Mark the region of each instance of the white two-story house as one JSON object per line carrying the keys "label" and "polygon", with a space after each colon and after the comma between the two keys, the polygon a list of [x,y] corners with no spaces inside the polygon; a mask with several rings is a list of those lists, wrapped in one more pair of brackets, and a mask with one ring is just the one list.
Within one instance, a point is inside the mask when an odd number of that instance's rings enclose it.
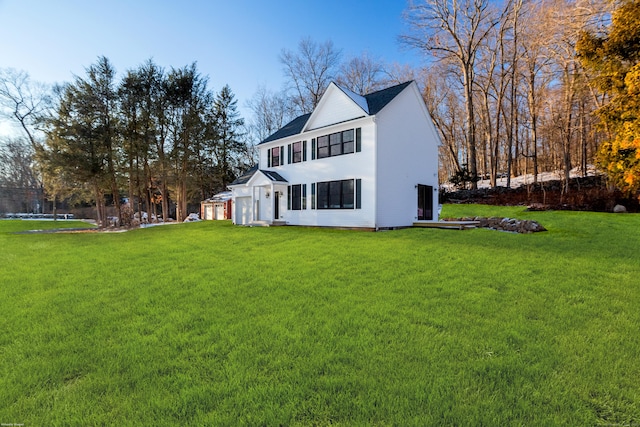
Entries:
{"label": "white two-story house", "polygon": [[234,223],[243,225],[260,224],[276,224],[381,229],[410,226],[419,221],[437,221],[438,191],[438,147],[440,139],[415,82],[408,82],[362,96],[331,83],[313,112],[296,118],[259,144],[259,165],[229,185],[232,194]]}

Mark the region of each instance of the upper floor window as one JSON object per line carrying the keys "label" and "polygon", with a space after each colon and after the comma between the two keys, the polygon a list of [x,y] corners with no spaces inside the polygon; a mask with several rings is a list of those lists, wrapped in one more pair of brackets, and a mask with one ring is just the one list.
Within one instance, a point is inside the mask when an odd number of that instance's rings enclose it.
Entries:
{"label": "upper floor window", "polygon": [[273,148],[272,149],[272,166],[279,166],[281,163],[281,158],[280,147],[275,147]]}
{"label": "upper floor window", "polygon": [[268,167],[274,167],[279,166],[284,164],[283,151],[282,147],[275,147],[267,150]]}
{"label": "upper floor window", "polygon": [[292,144],[292,163],[298,163],[302,161],[303,159],[303,143],[301,142],[296,142]]}
{"label": "upper floor window", "polygon": [[360,134],[360,128],[357,128],[322,136],[312,141],[312,158],[318,158],[318,159],[348,154],[361,151]]}
{"label": "upper floor window", "polygon": [[354,131],[352,128],[351,130],[345,131],[341,133],[342,137],[342,146],[343,154],[353,153],[354,151]]}
{"label": "upper floor window", "polygon": [[324,136],[317,138],[317,158],[324,158],[329,157],[329,136],[327,135],[328,136]]}

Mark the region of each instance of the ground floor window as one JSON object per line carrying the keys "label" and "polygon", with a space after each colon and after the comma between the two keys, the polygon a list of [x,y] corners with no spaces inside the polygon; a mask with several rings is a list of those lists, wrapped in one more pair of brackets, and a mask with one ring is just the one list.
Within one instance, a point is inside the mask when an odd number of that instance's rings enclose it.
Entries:
{"label": "ground floor window", "polygon": [[355,180],[349,179],[345,180],[318,182],[316,185],[316,190],[317,198],[316,205],[317,209],[354,209],[355,191]]}
{"label": "ground floor window", "polygon": [[299,184],[295,185],[288,186],[288,210],[301,210],[306,209],[306,192],[307,188],[306,184]]}

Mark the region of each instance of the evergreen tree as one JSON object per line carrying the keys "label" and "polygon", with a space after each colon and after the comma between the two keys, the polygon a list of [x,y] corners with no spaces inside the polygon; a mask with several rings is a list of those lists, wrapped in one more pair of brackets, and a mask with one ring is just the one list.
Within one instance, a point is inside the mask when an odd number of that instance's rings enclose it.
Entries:
{"label": "evergreen tree", "polygon": [[211,102],[212,97],[207,88],[207,79],[200,75],[195,64],[179,69],[174,69],[167,75],[165,88],[168,108],[168,135],[171,145],[171,158],[173,166],[173,184],[176,200],[176,219],[180,221],[184,220],[188,214],[188,202],[192,196],[196,196],[192,178],[192,172],[197,162],[201,142],[205,137],[205,114]]}
{"label": "evergreen tree", "polygon": [[117,124],[117,94],[115,88],[115,70],[106,57],[100,57],[97,63],[88,67],[86,79],[76,76],[73,83],[67,84],[58,89],[59,97],[56,114],[49,122],[45,149],[40,157],[41,161],[46,162],[45,169],[52,170],[63,168],[68,172],[67,176],[78,184],[87,184],[91,186],[96,204],[98,220],[101,224],[106,225],[105,194],[111,194],[119,218],[121,217],[120,196],[117,179],[119,144]]}
{"label": "evergreen tree", "polygon": [[150,60],[139,67],[127,72],[120,83],[116,85],[114,69],[106,58],[100,57],[97,63],[88,68],[86,77],[76,77],[74,82],[57,88],[56,110],[48,124],[46,145],[37,153],[41,169],[46,174],[49,189],[55,197],[65,195],[68,188],[76,192],[79,186],[90,187],[97,208],[99,221],[104,224],[106,207],[105,201],[111,194],[121,223],[126,224],[131,220],[130,211],[124,219],[120,207],[120,196],[127,194],[133,208],[155,214],[156,205],[161,201],[163,220],[169,220],[169,195],[175,201],[177,221],[185,220],[189,209],[214,192],[224,190],[246,166],[247,150],[243,140],[243,121],[237,110],[237,101],[227,85],[216,95],[207,88],[208,79],[199,73],[195,63],[166,73]]}
{"label": "evergreen tree", "polygon": [[[165,159],[165,153],[161,138],[163,134],[163,85],[164,73],[153,61],[149,60],[138,68],[127,72],[120,85],[119,91],[120,103],[120,114],[123,137],[123,146],[124,162],[128,169],[129,183],[129,196],[133,207],[138,211],[144,210],[156,216],[156,200],[164,198],[156,196],[163,195],[167,192],[166,186],[161,184],[167,181],[166,175],[167,165]],[[164,208],[163,213],[167,212],[169,208]]]}
{"label": "evergreen tree", "polygon": [[222,191],[226,189],[227,185],[234,181],[238,175],[240,170],[244,169],[241,159],[243,154],[246,150],[246,146],[242,139],[243,135],[242,128],[244,125],[244,121],[237,110],[237,101],[229,86],[226,84],[216,96],[213,106],[213,120],[212,124],[215,137],[215,142],[213,151],[215,163],[215,173],[216,183]]}

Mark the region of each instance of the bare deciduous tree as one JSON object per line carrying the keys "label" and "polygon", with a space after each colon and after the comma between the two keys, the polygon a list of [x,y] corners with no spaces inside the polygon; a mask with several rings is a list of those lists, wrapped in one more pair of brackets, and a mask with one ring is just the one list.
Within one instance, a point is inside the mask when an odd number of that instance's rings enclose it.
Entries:
{"label": "bare deciduous tree", "polygon": [[466,111],[466,133],[469,161],[468,167],[472,175],[477,175],[476,135],[475,122],[474,92],[476,65],[480,47],[500,20],[489,0],[425,0],[419,3],[411,2],[406,15],[406,19],[412,30],[410,34],[400,37],[403,42],[431,55],[438,60],[449,61],[457,66],[461,75]]}
{"label": "bare deciduous tree", "polygon": [[0,113],[5,116],[17,122],[27,137],[34,151],[41,143],[36,134],[39,126],[50,105],[50,88],[41,83],[32,82],[29,76],[26,72],[9,68],[7,69],[0,69]]}
{"label": "bare deciduous tree", "polygon": [[41,187],[41,180],[35,169],[33,160],[34,152],[30,142],[24,138],[13,138],[0,142],[0,212],[12,211],[17,212],[28,212],[39,213]]}
{"label": "bare deciduous tree", "polygon": [[293,114],[290,99],[283,93],[278,93],[272,92],[261,86],[254,95],[252,99],[246,103],[253,113],[253,118],[251,121],[250,127],[258,142],[263,140],[284,126],[291,119]]}
{"label": "bare deciduous tree", "polygon": [[283,49],[280,55],[280,61],[283,65],[285,74],[288,80],[288,90],[293,91],[292,100],[299,114],[310,113],[317,105],[328,85],[336,76],[341,55],[341,51],[336,49],[330,40],[323,43],[318,43],[309,38],[304,38],[299,42],[297,52]]}
{"label": "bare deciduous tree", "polygon": [[336,83],[356,93],[363,95],[382,89],[388,84],[384,76],[384,71],[385,67],[383,61],[372,57],[369,53],[365,52],[360,56],[355,56],[350,58],[340,66],[339,74],[336,79]]}

